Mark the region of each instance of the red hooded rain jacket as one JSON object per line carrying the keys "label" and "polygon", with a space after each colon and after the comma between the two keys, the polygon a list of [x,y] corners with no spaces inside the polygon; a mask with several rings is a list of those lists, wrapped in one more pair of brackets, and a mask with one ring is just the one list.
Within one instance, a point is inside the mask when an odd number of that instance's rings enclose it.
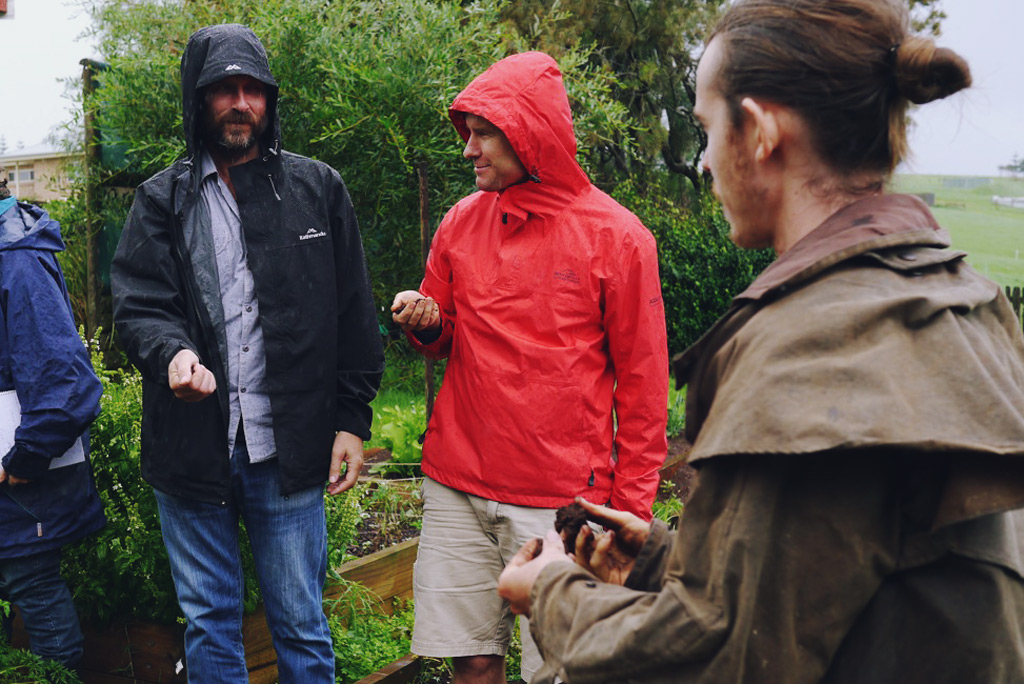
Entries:
{"label": "red hooded rain jacket", "polygon": [[575,159],[576,145],[570,108],[557,64],[543,53],[526,53],[501,60],[473,81],[453,102],[449,116],[464,139],[469,139],[464,114],[472,113],[490,121],[504,132],[532,179],[497,192],[477,192],[463,199],[447,213],[435,236],[421,290],[439,303],[442,315],[442,336],[426,346],[409,334],[412,345],[428,356],[450,359],[423,446],[423,472],[452,488],[496,501],[536,507],[559,507],[577,495],[649,518],[658,483],[658,469],[666,456],[667,345],[655,239],[635,216],[593,185]]}

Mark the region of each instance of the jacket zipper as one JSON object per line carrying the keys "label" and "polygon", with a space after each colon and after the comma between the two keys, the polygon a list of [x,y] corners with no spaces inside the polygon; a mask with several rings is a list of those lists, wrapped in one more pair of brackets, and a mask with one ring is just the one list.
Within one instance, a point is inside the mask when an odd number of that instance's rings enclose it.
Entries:
{"label": "jacket zipper", "polygon": [[34,513],[27,508],[15,497],[8,491],[7,496],[30,517],[36,519],[36,534],[39,539],[43,536],[43,523]]}

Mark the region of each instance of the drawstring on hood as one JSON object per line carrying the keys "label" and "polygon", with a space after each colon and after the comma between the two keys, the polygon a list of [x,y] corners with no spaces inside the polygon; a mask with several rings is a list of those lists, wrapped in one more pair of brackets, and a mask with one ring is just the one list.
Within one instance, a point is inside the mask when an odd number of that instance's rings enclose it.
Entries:
{"label": "drawstring on hood", "polygon": [[591,184],[589,179],[576,160],[577,148],[571,111],[560,71],[554,59],[542,52],[528,52],[501,59],[472,81],[455,99],[449,109],[449,117],[465,142],[470,138],[465,121],[468,112],[488,120],[504,133],[523,165],[529,170],[528,182],[514,185],[500,191],[498,201],[507,222],[507,213],[525,219],[529,213],[545,216],[557,215]]}

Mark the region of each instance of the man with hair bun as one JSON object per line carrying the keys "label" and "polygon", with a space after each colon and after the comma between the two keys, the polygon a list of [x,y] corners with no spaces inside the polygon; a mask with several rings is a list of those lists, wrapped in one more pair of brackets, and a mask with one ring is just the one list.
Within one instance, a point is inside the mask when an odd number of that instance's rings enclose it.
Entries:
{"label": "man with hair bun", "polygon": [[695,115],[708,133],[705,161],[739,247],[773,247],[778,256],[700,341],[673,361],[678,383],[687,385],[687,434],[700,480],[678,533],[586,502],[590,517],[611,531],[597,536],[584,526],[576,541],[575,565],[551,532],[535,560],[536,543],[525,546],[502,575],[498,591],[527,616],[546,665],[534,682],[564,682],[951,683],[1024,683],[1024,337],[1001,288],[970,269],[919,198],[882,194],[886,179],[905,154],[907,105],[946,97],[970,85],[970,70],[959,56],[909,32],[906,5],[880,0],[741,0],[730,6],[712,34],[698,68]]}

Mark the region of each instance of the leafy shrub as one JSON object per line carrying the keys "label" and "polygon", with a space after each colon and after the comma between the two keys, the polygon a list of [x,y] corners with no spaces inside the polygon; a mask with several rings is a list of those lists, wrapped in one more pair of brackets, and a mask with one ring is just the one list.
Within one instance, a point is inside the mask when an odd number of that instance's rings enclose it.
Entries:
{"label": "leafy shrub", "polygon": [[141,377],[135,369],[109,371],[104,368],[96,342],[90,341],[93,365],[103,384],[100,415],[90,430],[91,463],[107,520],[107,526],[95,536],[65,550],[63,571],[73,591],[82,619],[103,623],[116,616],[142,616],[166,622],[174,621],[179,614],[166,553],[161,536],[156,501],[151,488],[141,477],[139,461],[141,425]]}
{"label": "leafy shrub", "polygon": [[[500,0],[465,3],[431,0],[394,0],[390,2],[291,0],[255,4],[249,0],[195,0],[188,2],[97,0],[90,5],[101,56],[111,67],[100,75],[100,88],[85,104],[104,133],[106,143],[121,147],[129,174],[146,178],[182,155],[185,147],[181,126],[179,64],[188,36],[199,26],[230,21],[250,25],[266,45],[272,70],[281,86],[279,100],[285,148],[328,162],[345,177],[359,219],[377,301],[388,304],[396,291],[416,286],[421,279],[418,165],[427,164],[432,226],[460,198],[474,190],[472,170],[461,155],[463,144],[447,117],[447,106],[469,81],[498,59],[526,47],[511,26],[500,23]],[[578,139],[594,143],[619,137],[628,127],[625,108],[611,97],[611,74],[588,65],[589,48],[578,48],[559,55],[576,118]]]}
{"label": "leafy shrub", "polygon": [[368,604],[349,610],[340,610],[333,606],[328,617],[335,655],[336,681],[340,684],[346,684],[357,681],[388,664],[409,653],[414,614],[411,602],[396,602],[395,613],[389,616]]}
{"label": "leafy shrub", "polygon": [[340,580],[335,570],[350,558],[346,551],[356,537],[359,524],[363,518],[362,493],[367,487],[360,481],[356,486],[338,495],[325,497],[327,526],[328,566],[329,576],[336,580]]}
{"label": "leafy shrub", "polygon": [[674,384],[670,383],[668,402],[668,416],[666,428],[666,433],[667,437],[671,438],[681,434],[685,429],[685,402],[686,388],[684,387],[679,390],[675,389]]}
{"label": "leafy shrub", "polygon": [[684,502],[676,495],[673,483],[669,481],[663,481],[660,485],[662,496],[660,496],[653,502],[652,511],[654,518],[662,521],[668,524],[673,528],[677,527],[680,518],[684,509]]}
{"label": "leafy shrub", "polygon": [[613,194],[618,201],[635,213],[652,232],[658,243],[660,274],[665,305],[670,354],[680,352],[697,340],[728,308],[733,297],[741,292],[775,258],[770,250],[751,251],[737,249],[729,239],[729,228],[718,203],[708,195],[703,196],[692,211],[656,194],[649,194],[626,182],[619,186]]}
{"label": "leafy shrub", "polygon": [[0,684],[38,684],[43,681],[52,684],[80,684],[80,680],[76,674],[55,661],[45,660],[27,651],[13,648],[4,639],[0,639]]}
{"label": "leafy shrub", "polygon": [[377,474],[383,476],[394,474],[401,476],[414,476],[417,472],[405,464],[419,464],[422,460],[422,446],[419,438],[426,428],[425,404],[423,399],[408,398],[399,403],[387,404],[376,402],[374,406],[374,436],[370,444],[387,449],[391,452],[391,460],[377,465],[372,470]]}

